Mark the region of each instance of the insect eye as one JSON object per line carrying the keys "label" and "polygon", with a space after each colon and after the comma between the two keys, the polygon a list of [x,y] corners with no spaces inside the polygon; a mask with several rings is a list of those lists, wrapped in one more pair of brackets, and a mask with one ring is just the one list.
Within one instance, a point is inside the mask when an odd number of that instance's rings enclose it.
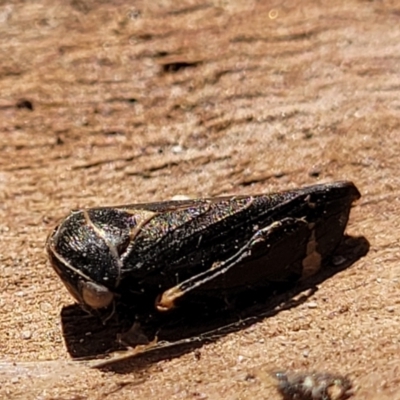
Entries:
{"label": "insect eye", "polygon": [[81,290],[82,298],[85,304],[95,309],[104,308],[111,304],[112,300],[113,302],[114,295],[109,289],[102,285],[93,282],[87,281],[80,281],[79,285]]}

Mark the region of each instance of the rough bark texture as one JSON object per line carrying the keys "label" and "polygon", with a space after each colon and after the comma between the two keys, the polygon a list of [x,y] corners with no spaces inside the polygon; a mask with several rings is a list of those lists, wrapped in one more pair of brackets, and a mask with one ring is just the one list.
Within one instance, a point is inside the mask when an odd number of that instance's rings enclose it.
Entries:
{"label": "rough bark texture", "polygon": [[[355,386],[354,399],[400,399],[400,265],[399,261],[400,219],[399,161],[400,147],[400,7],[397,1],[309,1],[305,2],[200,0],[126,1],[0,1],[0,152],[0,397],[16,399],[142,399],[280,399],[268,372],[275,369],[330,371],[349,375]],[[71,359],[62,330],[60,312],[73,301],[48,264],[43,250],[46,237],[57,221],[74,208],[161,200],[184,194],[191,197],[265,192],[342,179],[353,180],[364,195],[352,212],[347,232],[354,236],[365,236],[370,243],[369,254],[318,285],[318,290],[302,303],[189,352],[149,362],[134,363],[119,372],[93,370]],[[93,340],[89,330],[80,342]]]}

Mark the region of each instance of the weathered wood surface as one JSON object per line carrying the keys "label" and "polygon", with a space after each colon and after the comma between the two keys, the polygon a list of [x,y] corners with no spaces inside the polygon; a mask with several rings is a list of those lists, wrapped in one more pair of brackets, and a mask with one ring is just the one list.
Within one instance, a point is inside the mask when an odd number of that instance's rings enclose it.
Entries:
{"label": "weathered wood surface", "polygon": [[[232,399],[279,398],[267,372],[276,369],[325,370],[351,375],[356,388],[355,399],[400,399],[400,267],[398,245],[400,238],[400,181],[398,169],[400,149],[400,8],[396,1],[312,1],[296,3],[276,1],[145,1],[129,2],[40,0],[33,2],[1,2],[0,9],[0,291],[0,397],[28,399],[96,399],[105,398]],[[324,281],[307,301],[182,355],[135,366],[119,374],[91,369],[71,360],[62,335],[60,312],[73,301],[47,263],[43,249],[45,240],[52,226],[72,208],[170,199],[177,195],[200,196],[271,191],[338,179],[353,180],[364,195],[352,213],[348,234],[365,236],[370,243],[370,252],[346,269]],[[91,335],[81,340],[90,344]]]}

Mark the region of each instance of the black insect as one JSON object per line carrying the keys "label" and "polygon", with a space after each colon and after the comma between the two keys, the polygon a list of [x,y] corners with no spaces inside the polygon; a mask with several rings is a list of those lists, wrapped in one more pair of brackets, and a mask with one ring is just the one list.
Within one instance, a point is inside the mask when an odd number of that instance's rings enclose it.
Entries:
{"label": "black insect", "polygon": [[284,400],[345,400],[353,395],[352,384],[348,377],[327,373],[304,373],[282,372],[277,372],[273,374],[278,381],[278,389]]}
{"label": "black insect", "polygon": [[198,298],[206,303],[209,298],[219,298],[226,302],[247,291],[266,287],[284,282],[293,282],[309,277],[320,269],[322,261],[335,250],[341,239],[348,220],[352,203],[361,196],[352,182],[336,182],[273,194],[226,197],[181,201],[172,201],[87,209],[74,211],[61,222],[50,235],[47,242],[47,251],[52,265],[70,292],[78,302],[91,309],[99,309],[120,303],[127,304],[145,311],[167,311],[191,298]]}

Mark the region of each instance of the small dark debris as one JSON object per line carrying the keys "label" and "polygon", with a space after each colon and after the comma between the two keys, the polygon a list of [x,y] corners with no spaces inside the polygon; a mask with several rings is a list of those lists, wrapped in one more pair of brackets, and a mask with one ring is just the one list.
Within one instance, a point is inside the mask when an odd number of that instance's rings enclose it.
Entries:
{"label": "small dark debris", "polygon": [[[178,9],[169,11],[168,14],[173,15],[187,14],[206,9],[210,7],[212,7],[212,5],[205,3],[206,4],[201,4],[187,7],[179,8]],[[179,4],[178,2],[175,4]]]}
{"label": "small dark debris", "polygon": [[116,130],[112,130],[108,131],[104,131],[103,134],[106,136],[123,136],[126,134],[122,131]]}
{"label": "small dark debris", "polygon": [[193,68],[202,63],[199,61],[190,62],[186,61],[176,61],[174,62],[170,62],[163,64],[162,65],[162,71],[165,73],[174,73],[186,68]]}
{"label": "small dark debris", "polygon": [[169,55],[170,54],[166,51],[159,50],[161,51],[157,51],[154,53],[154,57],[165,57]]}
{"label": "small dark debris", "polygon": [[90,10],[90,8],[86,1],[80,0],[72,0],[70,3],[71,7],[80,12],[84,14],[87,14]]}
{"label": "small dark debris", "polygon": [[194,352],[194,356],[195,360],[199,361],[201,358],[201,351],[199,349],[195,349]]}
{"label": "small dark debris", "polygon": [[308,130],[304,130],[303,135],[304,133],[304,139],[308,140],[313,138],[314,135],[313,134],[310,130],[306,129]]}
{"label": "small dark debris", "polygon": [[244,379],[246,381],[254,381],[256,380],[256,376],[255,375],[251,373],[247,373]]}
{"label": "small dark debris", "polygon": [[138,100],[136,98],[132,97],[127,98],[119,97],[114,97],[116,98],[111,98],[105,101],[108,103],[123,102],[133,104],[138,102]]}
{"label": "small dark debris", "polygon": [[141,40],[151,40],[153,37],[153,35],[148,33],[142,33],[137,35],[137,38]]}
{"label": "small dark debris", "polygon": [[32,111],[34,110],[33,104],[30,100],[24,99],[19,99],[16,104],[16,107],[19,109],[24,109],[24,108],[29,110]]}
{"label": "small dark debris", "polygon": [[308,173],[310,177],[316,177],[316,178],[320,176],[321,172],[320,168],[313,168],[313,169],[308,172],[310,173]]}
{"label": "small dark debris", "polygon": [[345,400],[352,396],[352,384],[348,377],[327,373],[319,373],[315,372],[307,373],[283,372],[274,372],[273,374],[274,378],[278,380],[278,389],[284,400]]}

